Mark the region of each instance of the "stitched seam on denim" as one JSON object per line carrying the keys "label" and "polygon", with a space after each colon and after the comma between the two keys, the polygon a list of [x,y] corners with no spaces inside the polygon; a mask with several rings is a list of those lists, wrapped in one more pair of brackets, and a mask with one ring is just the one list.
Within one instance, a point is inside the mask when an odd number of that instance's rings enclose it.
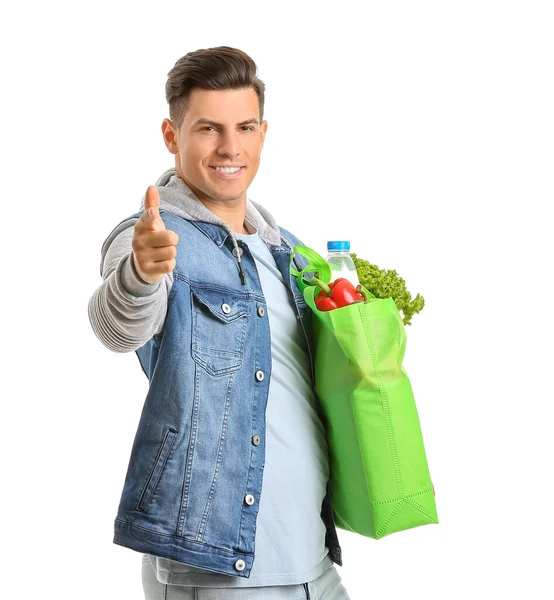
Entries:
{"label": "stitched seam on denim", "polygon": [[150,466],[148,470],[148,475],[144,484],[139,490],[138,496],[135,500],[134,506],[135,506],[137,510],[143,510],[139,508],[138,509],[141,499],[145,493],[151,478],[164,446],[166,439],[167,431],[162,441],[158,445],[156,454],[151,462]]}
{"label": "stitched seam on denim", "polygon": [[200,283],[195,281],[191,281],[188,283],[192,283],[191,288],[195,290],[203,291],[204,290],[223,293],[228,292],[232,292],[234,296],[241,299],[246,300],[251,298],[253,294],[249,291],[244,291],[217,284],[211,284]]}
{"label": "stitched seam on denim", "polygon": [[190,489],[191,476],[198,424],[199,389],[198,380],[198,374],[195,368],[193,406],[191,413],[191,421],[189,441],[186,460],[183,497],[180,509],[179,523],[177,532],[179,536],[184,536],[185,517],[187,512]]}
{"label": "stitched seam on denim", "polygon": [[226,393],[225,408],[219,444],[215,470],[206,505],[198,533],[198,539],[201,540],[205,532],[206,524],[213,505],[212,501],[215,494],[215,489],[219,472],[223,454],[223,447],[226,440],[227,426],[230,403],[231,391],[234,379],[234,373],[230,375]]}
{"label": "stitched seam on denim", "polygon": [[[232,323],[241,324],[240,332],[235,332],[235,336],[240,342],[240,347],[238,351],[232,351],[216,350],[200,346],[196,343],[194,335],[192,341],[192,354],[193,360],[211,375],[215,377],[230,374],[240,369],[243,362],[243,351],[246,337],[247,321],[244,317],[241,321],[237,320]],[[215,358],[218,354],[211,354],[211,352],[219,353],[219,358],[230,358],[234,361],[232,365],[216,369],[206,360],[202,356],[203,354],[211,358]],[[192,324],[195,332],[202,328],[198,324],[198,317],[194,312]],[[230,326],[229,323],[224,326]]]}
{"label": "stitched seam on denim", "polygon": [[[162,475],[178,435],[176,431],[169,427],[165,431],[164,437],[160,446],[153,466],[150,472],[137,506],[137,509],[146,512],[153,496],[158,487]],[[144,508],[138,508],[142,502]]]}
{"label": "stitched seam on denim", "polygon": [[189,278],[176,269],[173,271],[174,278],[187,284],[189,287],[194,288],[204,289],[218,291],[227,291],[231,292],[236,296],[244,300],[254,300],[262,302],[265,302],[265,298],[260,294],[252,290],[244,291],[231,287],[207,285]]}
{"label": "stitched seam on denim", "polygon": [[[219,552],[224,552],[232,556],[237,556],[237,551],[232,550],[212,545],[192,539],[184,537],[180,537],[170,534],[161,532],[127,521],[119,519],[115,519],[115,522],[119,523],[128,527],[141,530],[160,536],[178,539],[192,544],[196,544],[203,547],[213,548]],[[239,552],[239,555],[252,556],[250,553]],[[169,560],[175,560],[169,557],[168,556]]]}

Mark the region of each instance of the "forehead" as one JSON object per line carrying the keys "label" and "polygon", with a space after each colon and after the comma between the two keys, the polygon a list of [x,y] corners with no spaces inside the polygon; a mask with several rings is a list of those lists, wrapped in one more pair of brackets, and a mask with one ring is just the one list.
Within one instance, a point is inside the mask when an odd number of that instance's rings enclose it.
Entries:
{"label": "forehead", "polygon": [[249,88],[237,90],[207,90],[196,88],[191,92],[189,100],[189,106],[185,116],[185,122],[192,123],[201,118],[205,118],[216,120],[242,121],[247,119],[259,117],[259,107],[257,94],[253,88]]}

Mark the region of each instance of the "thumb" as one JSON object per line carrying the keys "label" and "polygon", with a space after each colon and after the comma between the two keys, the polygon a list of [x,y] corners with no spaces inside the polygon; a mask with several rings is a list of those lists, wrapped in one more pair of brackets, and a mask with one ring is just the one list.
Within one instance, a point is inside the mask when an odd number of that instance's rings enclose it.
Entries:
{"label": "thumb", "polygon": [[152,225],[157,224],[161,221],[159,214],[160,201],[159,192],[156,186],[148,186],[145,198],[144,211],[145,216],[147,220],[151,220]]}

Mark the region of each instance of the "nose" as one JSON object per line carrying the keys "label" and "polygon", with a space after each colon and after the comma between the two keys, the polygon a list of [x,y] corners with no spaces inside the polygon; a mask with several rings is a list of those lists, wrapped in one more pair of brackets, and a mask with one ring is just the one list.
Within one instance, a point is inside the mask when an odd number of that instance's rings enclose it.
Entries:
{"label": "nose", "polygon": [[235,157],[239,155],[241,150],[240,140],[237,133],[238,132],[231,132],[223,133],[220,138],[220,142],[218,150],[218,153],[223,156]]}

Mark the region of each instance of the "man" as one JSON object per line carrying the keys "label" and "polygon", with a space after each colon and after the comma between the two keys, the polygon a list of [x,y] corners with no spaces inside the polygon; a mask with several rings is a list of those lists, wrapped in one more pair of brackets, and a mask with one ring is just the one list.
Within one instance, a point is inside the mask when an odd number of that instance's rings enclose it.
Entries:
{"label": "man", "polygon": [[163,140],[176,162],[146,192],[139,211],[115,227],[102,246],[101,274],[104,280],[89,301],[89,319],[98,338],[113,352],[135,351],[150,383],[133,446],[115,524],[114,542],[143,553],[143,584],[146,598],[165,597],[168,586],[178,598],[318,598],[329,600],[349,598],[333,563],[343,564],[330,500],[329,457],[324,425],[313,387],[309,310],[290,272],[291,251],[301,241],[278,225],[266,209],[247,198],[247,189],[256,174],[267,129],[263,119],[264,85],[251,58],[240,50],[224,46],[188,53],[169,71],[166,92],[170,117],[162,122]]}

